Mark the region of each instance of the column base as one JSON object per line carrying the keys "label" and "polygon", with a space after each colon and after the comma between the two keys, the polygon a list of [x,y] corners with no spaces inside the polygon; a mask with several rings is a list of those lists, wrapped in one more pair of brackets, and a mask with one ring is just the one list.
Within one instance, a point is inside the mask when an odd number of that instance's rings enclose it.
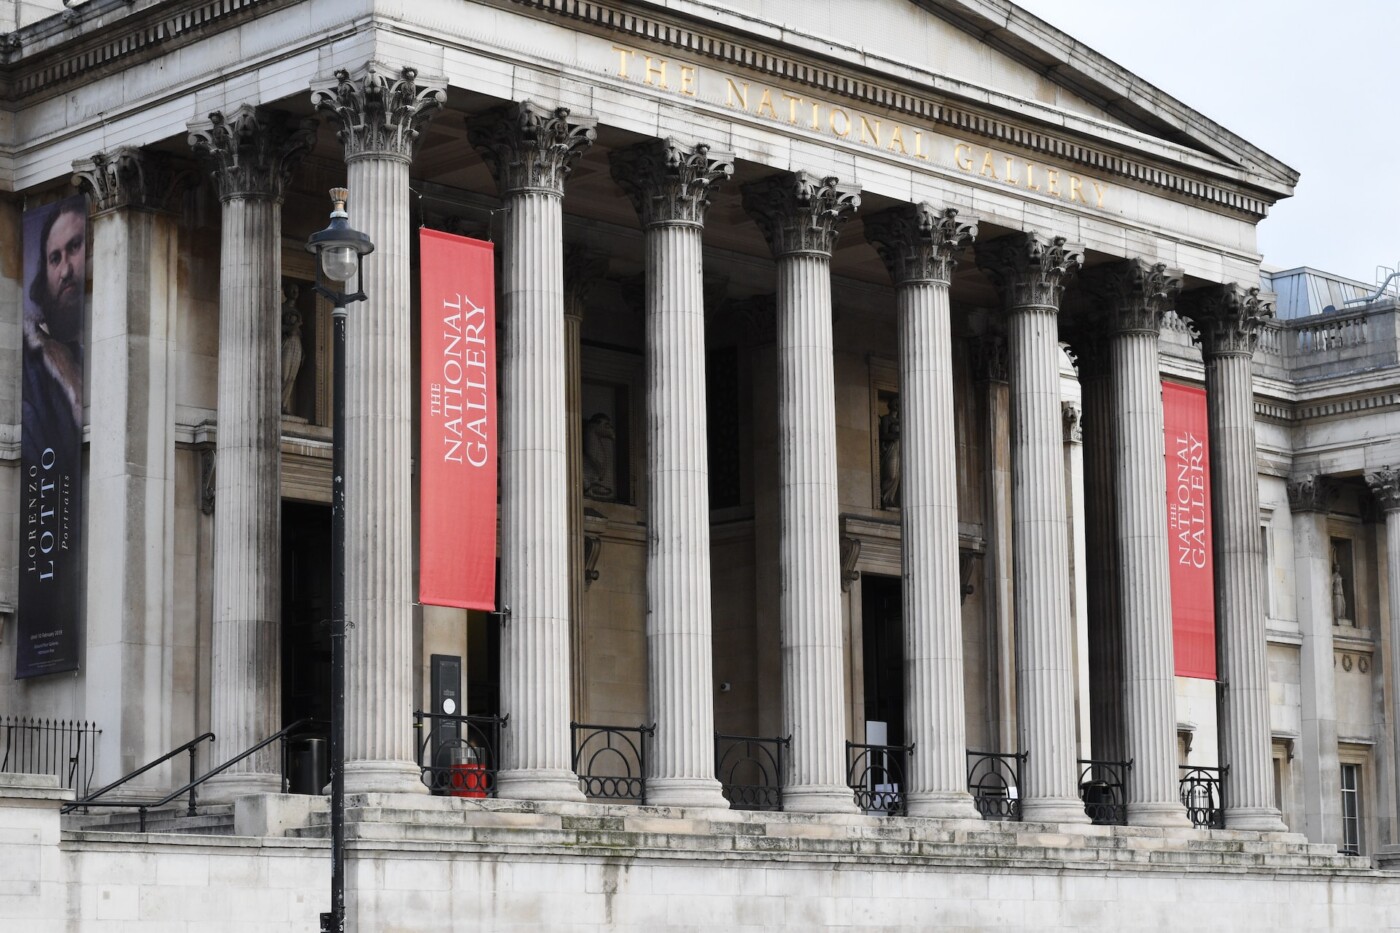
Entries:
{"label": "column base", "polygon": [[421,769],[411,762],[383,760],[350,760],[345,763],[345,794],[392,793],[427,794],[428,788],[423,784]]}
{"label": "column base", "polygon": [[982,816],[977,809],[970,794],[963,792],[925,792],[909,794],[907,801],[907,814],[912,817],[981,820]]}
{"label": "column base", "polygon": [[587,799],[579,787],[579,780],[575,772],[559,769],[512,769],[499,772],[496,779],[497,797],[509,799],[558,801],[565,802],[583,802]]}
{"label": "column base", "polygon": [[721,784],[713,778],[677,778],[660,777],[646,779],[646,805],[694,808],[711,808],[728,809],[731,805],[723,795]]}
{"label": "column base", "polygon": [[856,807],[851,789],[843,785],[799,785],[783,788],[782,801],[784,811],[804,813],[828,813],[855,814],[861,811]]}
{"label": "column base", "polygon": [[1184,806],[1178,802],[1169,802],[1165,803],[1128,803],[1127,808],[1127,821],[1128,825],[1169,828],[1190,828],[1192,824]]}
{"label": "column base", "polygon": [[[251,795],[280,794],[284,791],[281,776],[275,773],[259,772],[224,772],[211,778],[196,790],[198,801],[206,803],[231,803],[237,798]],[[184,781],[180,781],[177,786],[183,785]]]}
{"label": "column base", "polygon": [[1022,820],[1028,822],[1073,823],[1086,823],[1091,822],[1085,811],[1083,802],[1077,798],[1028,798],[1021,801]]}
{"label": "column base", "polygon": [[1287,826],[1283,823],[1279,811],[1271,807],[1247,807],[1231,808],[1227,807],[1224,812],[1226,828],[1232,830],[1243,830],[1263,832],[1288,832]]}

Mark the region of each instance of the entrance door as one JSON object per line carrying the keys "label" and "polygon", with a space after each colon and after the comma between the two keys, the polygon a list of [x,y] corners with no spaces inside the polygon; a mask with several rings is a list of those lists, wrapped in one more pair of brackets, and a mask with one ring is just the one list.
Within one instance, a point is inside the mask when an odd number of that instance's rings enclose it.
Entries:
{"label": "entrance door", "polygon": [[327,742],[331,710],[331,512],[328,506],[284,501],[282,509],[281,637],[282,725],[309,717],[323,724],[313,736],[293,742],[289,750],[289,778],[294,792],[317,793],[329,782]]}
{"label": "entrance door", "polygon": [[902,610],[902,584],[898,577],[861,574],[865,717],[868,722],[881,722],[885,724],[885,738],[882,744],[905,745],[904,678],[904,652]]}

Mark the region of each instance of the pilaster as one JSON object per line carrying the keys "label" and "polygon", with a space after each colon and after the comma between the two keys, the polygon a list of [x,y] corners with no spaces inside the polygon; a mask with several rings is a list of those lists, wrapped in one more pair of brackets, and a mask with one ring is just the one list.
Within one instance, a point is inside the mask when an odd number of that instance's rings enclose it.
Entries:
{"label": "pilaster", "polygon": [[331,79],[312,86],[312,105],[335,123],[346,161],[351,223],[373,241],[376,250],[364,257],[360,287],[367,299],[349,311],[345,353],[346,381],[344,459],[346,557],[345,606],[347,621],[345,792],[422,792],[411,718],[413,706],[413,604],[416,599],[412,566],[411,421],[413,384],[410,332],[411,244],[408,172],[422,127],[445,102],[444,81],[420,76],[414,68],[390,68],[371,63],[353,73],[341,69]]}
{"label": "pilaster", "polygon": [[792,736],[790,778],[785,791],[785,806],[799,812],[851,812],[855,807],[845,781],[845,691],[840,579],[830,259],[839,229],[860,204],[859,189],[798,171],[771,176],[743,187],[744,207],[761,228],[777,264],[779,427],[780,574],[784,587],[780,603],[784,680],[784,731]]}
{"label": "pilaster", "polygon": [[1078,796],[1078,773],[1074,737],[1074,693],[1072,629],[1070,619],[1059,376],[1060,358],[1057,315],[1064,282],[1082,264],[1082,248],[1068,244],[1065,239],[1028,232],[1004,237],[977,245],[977,262],[997,286],[1005,304],[1010,367],[1013,552],[1017,586],[1015,592],[1018,716],[1021,749],[1030,753],[1022,770],[1022,809],[1025,819],[1081,823],[1087,819]]}
{"label": "pilaster", "polygon": [[902,555],[907,743],[916,746],[908,767],[908,805],[911,816],[976,818],[977,814],[966,788],[966,731],[958,543],[956,439],[954,435],[952,344],[949,288],[956,252],[972,244],[977,225],[959,220],[957,211],[924,204],[901,206],[866,218],[865,235],[883,259],[897,290],[901,399]]}
{"label": "pilaster", "polygon": [[[1390,692],[1390,700],[1393,707],[1400,705],[1400,612],[1400,469],[1391,464],[1366,474],[1366,481],[1374,500],[1384,516],[1388,620],[1390,628],[1388,634],[1388,671],[1384,688]],[[1397,758],[1391,773],[1400,773],[1400,716],[1392,722],[1393,731],[1391,745]],[[1400,839],[1393,836],[1390,841],[1392,848],[1400,844]],[[1393,792],[1400,796],[1400,787],[1396,787]]]}
{"label": "pilaster", "polygon": [[512,608],[502,639],[502,712],[510,716],[498,788],[502,797],[572,800],[582,797],[572,770],[569,724],[570,658],[569,627],[567,485],[569,481],[564,374],[562,197],[567,173],[596,136],[596,119],[526,101],[483,113],[468,122],[468,137],[489,165],[506,204],[501,291],[504,308],[504,345],[501,366],[501,396],[504,407],[501,457],[502,545],[501,549],[502,603]]}

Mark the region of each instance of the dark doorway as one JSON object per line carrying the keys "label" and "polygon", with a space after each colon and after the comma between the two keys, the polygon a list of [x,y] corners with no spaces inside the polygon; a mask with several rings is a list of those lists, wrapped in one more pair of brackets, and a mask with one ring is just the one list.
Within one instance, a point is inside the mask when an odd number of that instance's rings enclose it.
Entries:
{"label": "dark doorway", "polygon": [[284,501],[282,515],[282,572],[281,579],[282,613],[281,637],[282,711],[283,726],[307,716],[328,724],[331,713],[331,633],[329,624],[331,601],[331,512],[328,506]]}
{"label": "dark doorway", "polygon": [[865,720],[886,723],[886,744],[901,745],[905,743],[904,679],[904,653],[902,607],[902,583],[898,577],[861,574]]}

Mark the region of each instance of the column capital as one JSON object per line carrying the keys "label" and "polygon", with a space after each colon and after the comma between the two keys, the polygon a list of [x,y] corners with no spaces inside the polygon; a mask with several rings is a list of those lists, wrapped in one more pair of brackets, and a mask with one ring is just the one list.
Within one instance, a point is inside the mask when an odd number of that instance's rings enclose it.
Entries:
{"label": "column capital", "polygon": [[430,117],[446,103],[445,80],[438,78],[420,78],[416,69],[409,67],[394,69],[372,62],[353,73],[344,69],[336,71],[332,79],[312,84],[312,103],[317,110],[326,112],[338,126],[337,135],[342,144],[346,161],[369,157],[411,161],[422,129]]}
{"label": "column capital", "polygon": [[1097,306],[1098,316],[1112,334],[1142,334],[1159,335],[1163,317],[1174,305],[1185,275],[1179,270],[1170,269],[1163,263],[1150,263],[1137,257],[1083,270],[1080,276],[1080,286]]}
{"label": "column capital", "polygon": [[190,122],[188,143],[209,167],[218,187],[220,199],[225,201],[236,198],[263,198],[280,201],[297,165],[314,144],[316,121],[309,119],[296,119],[282,112],[243,105],[228,113],[217,111],[210,114],[207,120]]}
{"label": "column capital", "polygon": [[774,175],[743,186],[743,206],[759,226],[775,258],[804,253],[831,256],[840,228],[860,206],[860,189],[856,186],[842,185],[836,177],[820,178],[804,171]]}
{"label": "column capital", "polygon": [[564,249],[563,265],[564,297],[564,312],[566,317],[583,318],[587,300],[595,285],[608,271],[610,256],[604,251],[576,243],[566,243]]}
{"label": "column capital", "polygon": [[976,244],[976,260],[978,267],[987,273],[1001,293],[1007,309],[1030,307],[1058,309],[1063,289],[1063,281],[1081,267],[1083,260],[1083,246],[1068,243],[1064,236],[1048,237],[1033,231],[1009,235]]}
{"label": "column capital", "polygon": [[597,117],[572,114],[568,108],[558,107],[551,109],[527,100],[484,112],[469,119],[467,125],[469,140],[481,153],[492,173],[503,196],[518,192],[533,191],[562,196],[566,177],[584,150],[596,140]]}
{"label": "column capital", "polygon": [[610,159],[611,173],[614,180],[630,198],[643,226],[678,225],[702,226],[713,188],[732,176],[734,155],[727,152],[714,152],[708,144],[685,145],[672,138],[651,140],[612,152]]}
{"label": "column capital", "polygon": [[1336,497],[1337,491],[1336,483],[1329,477],[1319,474],[1307,474],[1291,477],[1286,484],[1286,490],[1291,512],[1296,514],[1303,512],[1326,512]]}
{"label": "column capital", "polygon": [[955,208],[937,209],[927,202],[897,206],[865,218],[864,225],[867,240],[881,256],[895,285],[933,281],[948,284],[956,264],[954,253],[970,245],[977,235],[976,219],[960,221]]}
{"label": "column capital", "polygon": [[1082,419],[1082,406],[1080,401],[1061,401],[1061,408],[1064,427],[1064,442],[1074,444],[1082,444],[1083,440]]}
{"label": "column capital", "polygon": [[1177,309],[1198,331],[1204,357],[1215,357],[1233,355],[1252,356],[1258,341],[1259,330],[1273,315],[1272,295],[1265,294],[1257,287],[1244,287],[1235,282],[1182,292]]}
{"label": "column capital", "polygon": [[1400,468],[1387,466],[1366,475],[1366,481],[1377,504],[1382,511],[1387,513],[1400,511]]}
{"label": "column capital", "polygon": [[73,183],[90,196],[97,213],[126,208],[154,211],[169,211],[175,209],[177,198],[193,181],[187,166],[166,153],[149,151],[134,147],[121,147],[114,150],[95,153],[92,157],[73,161]]}

